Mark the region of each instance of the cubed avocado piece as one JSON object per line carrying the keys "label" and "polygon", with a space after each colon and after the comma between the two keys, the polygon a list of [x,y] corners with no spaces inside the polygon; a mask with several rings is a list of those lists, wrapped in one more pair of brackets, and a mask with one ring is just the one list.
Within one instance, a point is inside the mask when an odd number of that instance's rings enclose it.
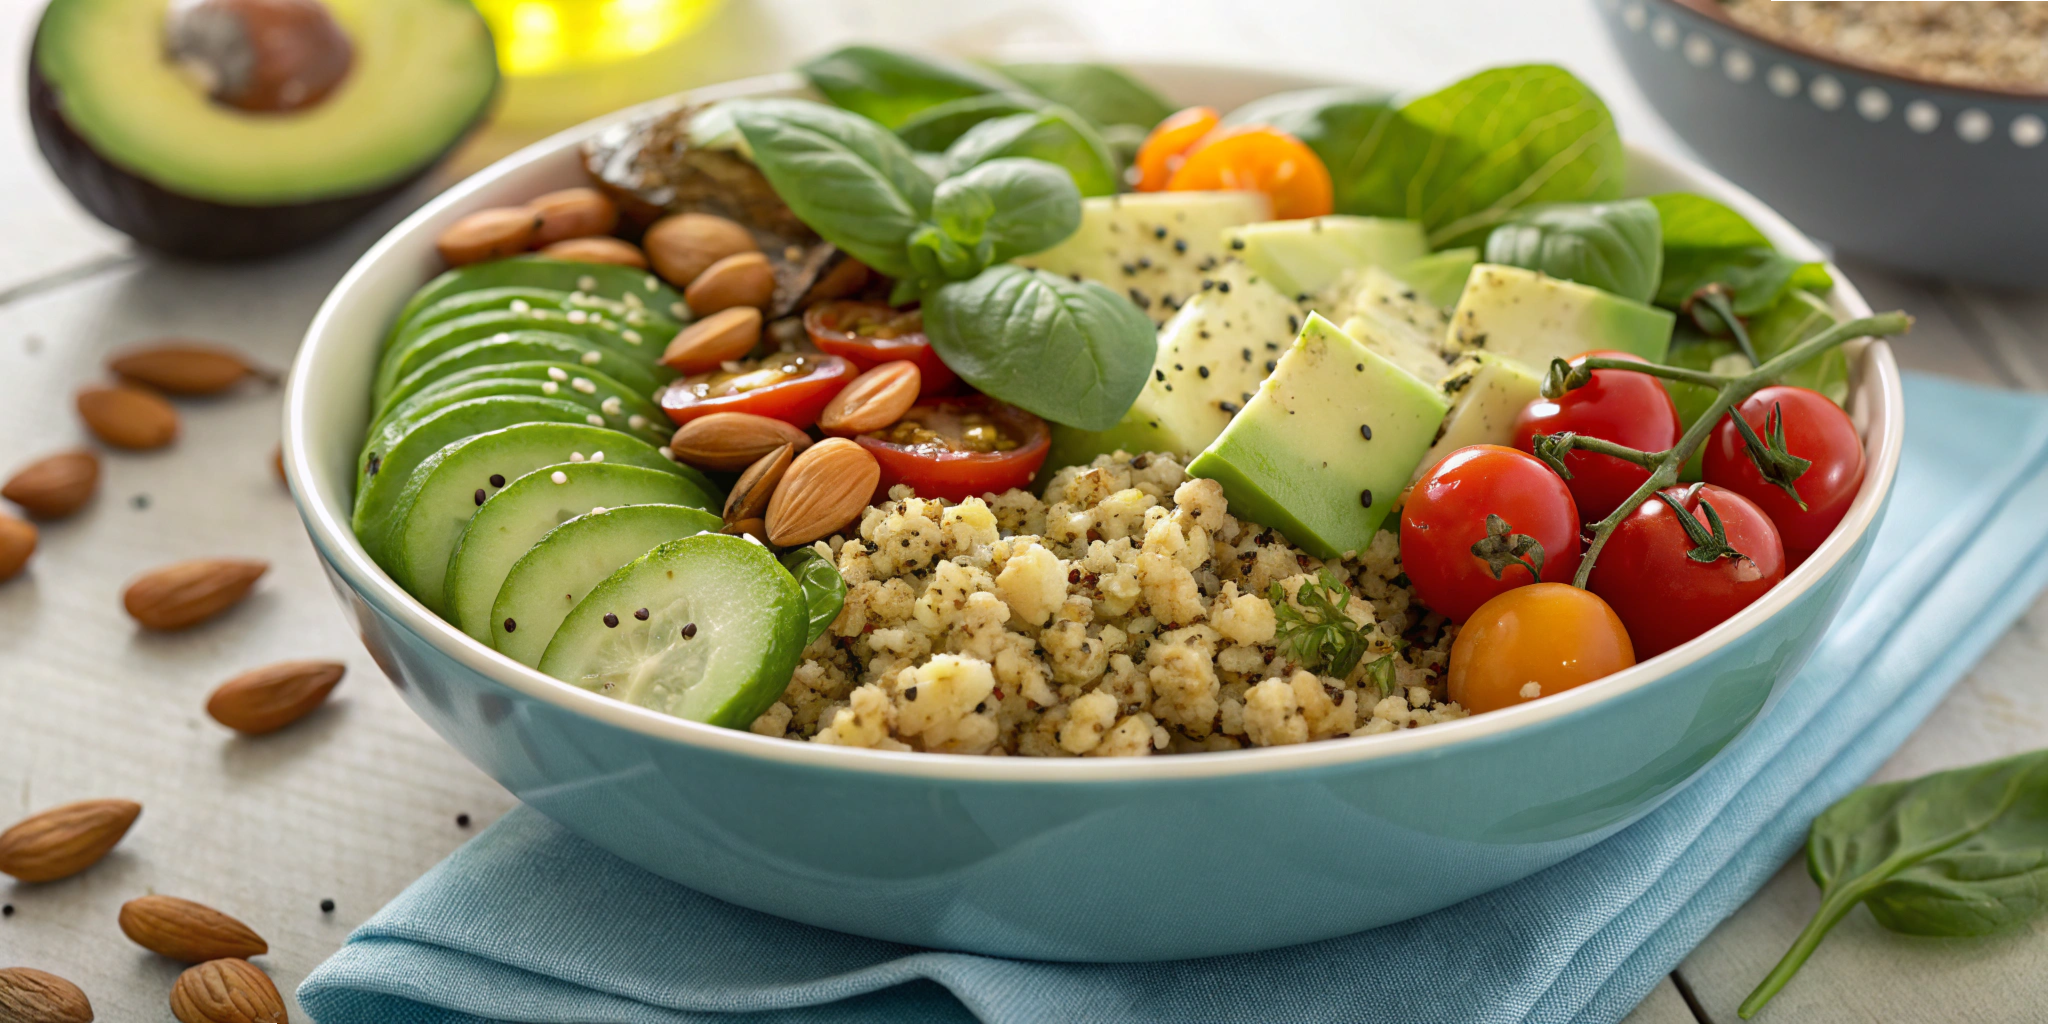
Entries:
{"label": "cubed avocado piece", "polygon": [[1019,264],[1100,283],[1129,298],[1161,325],[1200,289],[1201,282],[1221,266],[1228,253],[1221,233],[1227,228],[1271,219],[1271,202],[1259,192],[1188,192],[1139,193],[1083,199],[1081,227],[1058,246],[1014,261]]}
{"label": "cubed avocado piece", "polygon": [[1442,377],[1448,361],[1445,346],[1449,318],[1445,310],[1422,298],[1412,287],[1375,266],[1345,277],[1344,298],[1336,305],[1333,319],[1342,324],[1344,331],[1424,381],[1434,381]]}
{"label": "cubed avocado piece", "polygon": [[1219,481],[1234,515],[1279,530],[1311,555],[1327,559],[1366,548],[1432,442],[1449,406],[1442,393],[1367,348],[1320,315],[1311,314],[1295,341],[1251,400],[1217,439],[1188,465],[1189,474]]}
{"label": "cubed avocado piece", "polygon": [[1510,445],[1516,416],[1528,404],[1541,396],[1541,376],[1517,361],[1482,352],[1462,357],[1442,383],[1442,390],[1452,404],[1439,429],[1436,440],[1415,469],[1416,478],[1451,453],[1465,447],[1484,444]]}
{"label": "cubed avocado piece", "polygon": [[1409,283],[1431,304],[1447,309],[1454,305],[1463,291],[1472,269],[1479,262],[1480,252],[1476,247],[1462,247],[1429,254],[1403,267],[1395,268],[1395,276]]}
{"label": "cubed avocado piece", "polygon": [[1318,295],[1336,284],[1347,272],[1366,267],[1400,267],[1428,254],[1427,236],[1420,221],[1345,215],[1326,216],[1249,224],[1225,230],[1225,245],[1239,258],[1281,292],[1291,296]]}
{"label": "cubed avocado piece", "polygon": [[1675,314],[1588,286],[1517,267],[1483,263],[1475,266],[1452,314],[1451,345],[1461,351],[1483,351],[1514,358],[1540,373],[1555,358],[1568,358],[1596,348],[1629,352],[1655,363],[1664,361],[1675,323]]}

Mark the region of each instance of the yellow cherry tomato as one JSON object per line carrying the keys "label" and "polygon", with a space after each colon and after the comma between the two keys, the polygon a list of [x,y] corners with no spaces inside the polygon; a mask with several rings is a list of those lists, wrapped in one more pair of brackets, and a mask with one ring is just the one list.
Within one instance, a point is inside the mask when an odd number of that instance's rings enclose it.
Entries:
{"label": "yellow cherry tomato", "polygon": [[1563,583],[1538,583],[1503,592],[1482,604],[1463,625],[1453,644],[1448,667],[1448,696],[1476,715],[1568,690],[1631,666],[1636,662],[1631,641],[1617,614],[1599,596]]}
{"label": "yellow cherry tomato", "polygon": [[1271,127],[1255,125],[1211,131],[1187,152],[1178,169],[1174,170],[1165,187],[1170,191],[1238,190],[1263,192],[1271,200],[1274,219],[1282,220],[1322,216],[1333,212],[1333,185],[1330,173],[1314,150],[1294,137]]}
{"label": "yellow cherry tomato", "polygon": [[1187,108],[1170,115],[1153,128],[1143,141],[1133,160],[1138,174],[1134,189],[1141,192],[1165,190],[1168,181],[1181,164],[1187,151],[1219,124],[1220,116],[1213,108],[1196,106]]}

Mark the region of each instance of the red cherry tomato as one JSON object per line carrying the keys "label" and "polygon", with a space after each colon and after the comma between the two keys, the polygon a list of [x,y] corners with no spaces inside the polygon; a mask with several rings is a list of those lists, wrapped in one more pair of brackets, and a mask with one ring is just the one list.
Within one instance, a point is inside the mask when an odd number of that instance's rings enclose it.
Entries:
{"label": "red cherry tomato", "polygon": [[857,376],[853,363],[836,355],[782,354],[743,364],[741,369],[694,375],[671,382],[657,396],[660,405],[677,425],[714,412],[742,412],[783,420],[799,427],[810,427],[831,399]]}
{"label": "red cherry tomato", "polygon": [[1861,487],[1866,468],[1862,442],[1846,413],[1822,394],[1795,386],[1773,386],[1760,390],[1735,409],[1762,441],[1770,441],[1772,419],[1782,416],[1783,446],[1792,455],[1812,463],[1793,483],[1805,508],[1778,486],[1766,480],[1749,455],[1744,440],[1731,415],[1719,424],[1704,449],[1704,479],[1749,498],[1769,516],[1782,538],[1789,567],[1797,567],[1817,549],[1840,522]]}
{"label": "red cherry tomato", "polygon": [[1271,200],[1273,217],[1280,220],[1321,216],[1334,212],[1333,185],[1330,173],[1314,150],[1294,137],[1269,126],[1250,125],[1211,132],[1186,153],[1179,168],[1172,173],[1166,188],[1173,191],[1229,190],[1262,192]]}
{"label": "red cherry tomato", "polygon": [[881,469],[878,494],[899,483],[911,485],[921,497],[953,501],[1027,486],[1045,460],[1051,437],[1046,423],[1031,413],[980,395],[930,399],[911,408],[898,423],[886,429],[856,437],[855,441],[876,457]]}
{"label": "red cherry tomato", "polygon": [[1619,524],[1600,553],[1587,585],[1611,605],[1628,629],[1637,657],[1649,658],[1704,633],[1759,598],[1784,577],[1785,563],[1781,542],[1772,521],[1753,503],[1737,493],[1710,484],[1666,489],[1661,493],[1680,500],[1703,528],[1712,528],[1704,507],[1711,505],[1724,527],[1727,545],[1741,555],[1700,562],[1688,555],[1700,545],[1688,535],[1669,502],[1654,496]]}
{"label": "red cherry tomato", "polygon": [[918,366],[922,379],[921,397],[945,392],[958,378],[939,358],[924,334],[920,310],[901,311],[882,303],[844,300],[819,304],[806,311],[803,324],[812,341],[822,351],[848,359],[861,373],[889,361],[907,360]]}
{"label": "red cherry tomato", "polygon": [[1220,115],[1212,108],[1196,106],[1183,109],[1168,116],[1152,128],[1139,147],[1133,163],[1137,176],[1134,190],[1144,192],[1164,190],[1173,173],[1178,169],[1188,151],[1220,122]]}
{"label": "red cherry tomato", "polygon": [[[1401,513],[1401,550],[1404,570],[1424,605],[1462,623],[1483,604],[1506,591],[1540,581],[1570,582],[1580,563],[1579,518],[1574,501],[1563,480],[1532,456],[1503,446],[1481,445],[1461,449],[1444,458],[1410,489]],[[1533,538],[1535,543],[1515,555],[1520,538]],[[1500,518],[1500,526],[1490,530],[1489,516]]]}
{"label": "red cherry tomato", "polygon": [[[1538,398],[1523,409],[1514,425],[1514,448],[1533,453],[1533,435],[1572,432],[1653,453],[1673,447],[1681,435],[1680,421],[1670,394],[1654,376],[1617,369],[1594,369],[1589,383],[1554,400]],[[1574,450],[1563,459],[1572,476],[1568,483],[1584,521],[1595,522],[1614,512],[1649,476],[1648,470],[1614,456]],[[1645,362],[1639,357],[1624,352],[1599,350],[1573,357],[1572,364],[1595,356]]]}
{"label": "red cherry tomato", "polygon": [[1562,692],[1632,666],[1637,658],[1628,633],[1614,611],[1599,596],[1563,583],[1542,583],[1502,593],[1482,605],[1462,627],[1454,641],[1447,668],[1447,695],[1475,715]]}

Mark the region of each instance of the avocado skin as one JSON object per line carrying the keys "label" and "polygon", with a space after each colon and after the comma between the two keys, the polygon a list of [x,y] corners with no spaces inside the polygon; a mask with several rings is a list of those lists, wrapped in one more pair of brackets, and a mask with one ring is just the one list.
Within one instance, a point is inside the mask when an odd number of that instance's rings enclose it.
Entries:
{"label": "avocado skin", "polygon": [[330,236],[411,187],[431,171],[484,121],[493,103],[481,104],[477,118],[433,158],[394,182],[363,192],[308,202],[273,205],[223,204],[171,191],[103,157],[63,119],[60,94],[32,57],[28,62],[28,112],[38,146],[57,178],[86,210],[102,222],[150,248],[170,255],[209,261],[249,260],[288,252]]}

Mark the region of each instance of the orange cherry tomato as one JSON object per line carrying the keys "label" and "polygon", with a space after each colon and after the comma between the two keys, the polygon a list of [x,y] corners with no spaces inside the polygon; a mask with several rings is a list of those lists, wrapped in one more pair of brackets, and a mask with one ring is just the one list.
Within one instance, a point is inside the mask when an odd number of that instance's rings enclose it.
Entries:
{"label": "orange cherry tomato", "polygon": [[1221,122],[1218,112],[1210,107],[1188,107],[1170,115],[1153,128],[1140,145],[1133,164],[1139,175],[1134,188],[1141,192],[1166,190],[1169,178],[1180,165],[1187,151]]}
{"label": "orange cherry tomato", "polygon": [[1450,654],[1447,685],[1449,697],[1476,715],[1552,695],[1635,665],[1632,641],[1618,616],[1600,597],[1565,583],[1538,583],[1509,590],[1485,602],[1462,626]]}
{"label": "orange cherry tomato", "polygon": [[1165,185],[1168,190],[1230,190],[1263,192],[1272,200],[1274,219],[1294,219],[1326,215],[1334,212],[1333,185],[1327,168],[1313,150],[1293,136],[1267,126],[1248,126],[1211,132],[1187,156]]}

